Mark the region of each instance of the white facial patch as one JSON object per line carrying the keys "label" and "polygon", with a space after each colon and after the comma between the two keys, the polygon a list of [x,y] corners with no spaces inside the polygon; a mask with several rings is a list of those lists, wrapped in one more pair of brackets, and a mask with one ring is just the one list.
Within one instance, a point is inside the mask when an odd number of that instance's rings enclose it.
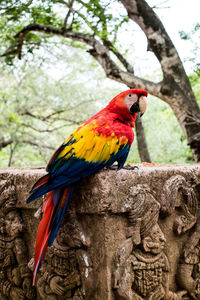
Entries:
{"label": "white facial patch", "polygon": [[124,99],[126,105],[129,111],[130,111],[131,106],[136,102],[137,102],[138,98],[139,97],[135,94],[131,94],[131,93],[127,95],[126,95]]}

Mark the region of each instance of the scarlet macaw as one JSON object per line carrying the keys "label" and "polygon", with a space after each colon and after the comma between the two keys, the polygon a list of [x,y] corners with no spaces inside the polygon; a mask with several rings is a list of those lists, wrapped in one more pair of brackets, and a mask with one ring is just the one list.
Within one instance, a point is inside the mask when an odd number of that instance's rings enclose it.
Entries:
{"label": "scarlet macaw", "polygon": [[80,125],[64,142],[56,151],[50,160],[46,169],[48,173],[37,181],[30,192],[31,194],[27,201],[29,203],[41,196],[47,193],[43,208],[43,217],[39,225],[35,246],[35,265],[33,283],[34,285],[36,274],[46,253],[47,247],[52,245],[55,238],[62,219],[68,204],[71,198],[74,185],[78,180],[94,173],[105,167],[110,167],[116,160],[118,164],[118,169],[122,168],[127,158],[132,143],[134,138],[133,128],[135,124],[137,113],[143,114],[146,109],[146,103],[147,91],[138,89],[131,89],[121,93],[112,99],[106,107],[88,120]]}

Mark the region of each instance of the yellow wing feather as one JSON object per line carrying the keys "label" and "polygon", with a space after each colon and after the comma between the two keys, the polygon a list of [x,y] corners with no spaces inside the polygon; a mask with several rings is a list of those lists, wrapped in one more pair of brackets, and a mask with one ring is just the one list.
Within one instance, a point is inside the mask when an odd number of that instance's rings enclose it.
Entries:
{"label": "yellow wing feather", "polygon": [[[128,141],[127,137],[119,138],[113,133],[109,136],[103,134],[96,131],[95,128],[100,125],[93,124],[88,124],[84,126],[80,126],[69,138],[65,140],[66,145],[57,158],[69,159],[72,155],[77,158],[82,159],[89,162],[102,162],[108,161],[111,157],[111,155],[116,154],[119,150],[120,146],[125,147]],[[69,142],[73,139],[72,143]]]}

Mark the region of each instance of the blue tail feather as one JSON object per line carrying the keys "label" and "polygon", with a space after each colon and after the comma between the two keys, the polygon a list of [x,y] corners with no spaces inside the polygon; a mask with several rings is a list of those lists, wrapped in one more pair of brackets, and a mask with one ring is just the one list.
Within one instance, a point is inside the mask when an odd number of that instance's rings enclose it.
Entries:
{"label": "blue tail feather", "polygon": [[31,203],[31,202],[47,193],[52,190],[57,189],[57,188],[66,186],[76,181],[74,178],[74,180],[70,180],[68,177],[64,176],[60,176],[52,180],[52,181],[50,185],[47,183],[37,189],[31,194],[27,200],[27,203]]}
{"label": "blue tail feather", "polygon": [[71,199],[74,187],[75,186],[71,186],[70,190],[67,196],[63,210],[62,210],[60,206],[52,220],[50,227],[51,231],[48,241],[48,246],[51,246],[53,243],[62,220],[67,207]]}

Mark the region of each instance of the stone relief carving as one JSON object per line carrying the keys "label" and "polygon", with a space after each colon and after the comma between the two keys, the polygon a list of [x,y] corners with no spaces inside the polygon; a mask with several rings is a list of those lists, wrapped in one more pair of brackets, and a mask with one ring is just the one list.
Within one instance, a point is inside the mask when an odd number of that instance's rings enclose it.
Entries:
{"label": "stone relief carving", "polygon": [[182,256],[179,262],[179,264],[177,270],[177,280],[180,286],[186,290],[187,292],[187,298],[184,299],[200,299],[200,242],[199,227],[200,223],[198,220],[198,225],[195,227],[198,227],[188,239],[185,246],[183,250]]}
{"label": "stone relief carving", "polygon": [[[176,276],[178,284],[187,291],[184,299],[200,299],[200,215],[199,211],[198,204],[197,194],[195,190],[198,182],[195,178],[193,185],[189,185],[186,181],[184,177],[179,175],[171,177],[164,185],[164,191],[166,192],[167,198],[163,207],[161,207],[161,211],[166,215],[171,215],[174,211],[174,232],[179,235],[183,235],[189,231],[188,236],[183,247],[180,257],[179,263],[177,268],[177,272]],[[170,189],[174,195],[170,197]],[[168,203],[168,208],[166,205]]]}
{"label": "stone relief carving", "polygon": [[172,177],[166,181],[163,190],[161,205],[161,212],[164,216],[168,216],[173,214],[174,220],[173,230],[176,234],[181,235],[188,233],[188,237],[186,241],[180,254],[180,258],[177,270],[176,278],[179,285],[187,291],[187,293],[183,299],[200,299],[199,269],[200,247],[200,223],[199,216],[198,201],[195,190],[195,187],[197,180],[193,180],[195,184],[192,185],[187,182],[183,176],[178,175]]}
{"label": "stone relief carving", "polygon": [[[62,226],[58,233],[55,241],[52,247],[48,251],[47,255],[42,267],[36,284],[36,288],[32,287],[33,258],[28,264],[28,256],[24,233],[25,229],[21,215],[20,210],[16,208],[16,193],[14,183],[2,180],[0,183],[0,300],[14,300],[37,299],[54,300],[81,300],[85,299],[85,287],[90,281],[90,274],[92,269],[90,260],[88,256],[87,249],[90,243],[89,239],[86,235],[75,213],[74,207],[66,216]],[[40,207],[34,214],[36,218],[40,218],[42,213]]]}
{"label": "stone relief carving", "polygon": [[180,235],[186,232],[192,228],[195,224],[197,220],[198,214],[198,203],[196,194],[193,187],[188,183],[184,177],[180,175],[176,175],[169,178],[165,183],[163,188],[163,192],[161,195],[161,213],[165,216],[170,215],[174,212],[174,232]]}
{"label": "stone relief carving", "polygon": [[[133,187],[129,184],[129,193],[123,191],[123,203],[119,203],[115,212],[110,205],[110,212],[105,209],[106,221],[113,217],[105,226],[115,226],[116,222],[115,218],[121,222],[115,237],[109,240],[111,229],[107,235],[106,244],[110,247],[108,253],[104,246],[104,237],[96,237],[101,241],[95,244],[102,248],[102,261],[107,254],[105,268],[110,267],[109,260],[112,256],[112,293],[110,280],[106,275],[110,276],[108,269],[104,274],[104,266],[100,271],[102,272],[98,279],[94,278],[93,271],[96,262],[94,242],[95,228],[91,236],[93,245],[89,249],[90,241],[86,233],[88,227],[96,217],[95,207],[91,215],[87,215],[88,221],[83,223],[82,215],[85,211],[81,211],[78,218],[73,207],[65,218],[53,246],[48,251],[36,282],[36,287],[32,288],[32,273],[33,259],[29,264],[28,268],[27,234],[24,222],[28,221],[29,212],[27,208],[17,208],[16,189],[13,182],[3,178],[0,182],[0,300],[7,300],[44,300],[88,300],[99,299],[96,291],[97,285],[101,285],[100,279],[105,275],[105,285],[108,289],[107,296],[99,300],[115,299],[120,300],[200,300],[200,217],[198,201],[200,200],[200,185],[198,179],[192,174],[185,177],[181,175],[174,175],[164,182],[163,190],[156,187],[150,181],[149,185],[137,184]],[[176,258],[173,260],[169,249],[173,239],[176,247]],[[100,216],[103,232],[104,224],[104,212]],[[36,219],[41,217],[41,207],[35,214]],[[94,289],[93,283],[96,279],[94,296],[87,291]],[[113,246],[115,242],[115,249],[119,246],[118,250],[113,254]],[[31,216],[36,209],[32,207]],[[32,244],[36,237],[32,236]],[[124,231],[126,235],[123,241]],[[90,258],[94,260],[92,265]],[[27,209],[25,213],[22,209]],[[36,223],[34,229],[36,231]]]}
{"label": "stone relief carving", "polygon": [[[32,286],[32,274],[29,269],[27,265],[28,260],[27,249],[24,239],[23,234],[24,228],[22,219],[19,212],[16,208],[15,188],[12,184],[5,188],[0,197],[1,208],[0,213],[0,300],[14,300],[35,299],[35,292]],[[2,181],[0,188],[4,188],[3,187]]]}
{"label": "stone relief carving", "polygon": [[[118,250],[115,256],[115,265],[113,275],[113,287],[115,291],[116,299],[121,300],[160,300],[158,299],[175,300],[184,299],[185,291],[174,292],[169,289],[169,282],[170,262],[164,251],[166,239],[158,223],[160,205],[145,186],[142,190],[141,186],[136,188],[135,193],[130,194],[131,201],[133,205],[132,209],[128,212],[128,218],[132,228],[132,235],[124,241]],[[131,231],[129,228],[129,235]]]}
{"label": "stone relief carving", "polygon": [[40,270],[36,286],[41,299],[48,300],[81,300],[85,299],[85,289],[84,284],[89,278],[91,270],[91,264],[88,257],[87,248],[90,243],[89,239],[85,234],[81,225],[78,221],[75,212],[73,211],[67,215],[63,224],[59,231],[52,247],[48,249],[46,257]]}

